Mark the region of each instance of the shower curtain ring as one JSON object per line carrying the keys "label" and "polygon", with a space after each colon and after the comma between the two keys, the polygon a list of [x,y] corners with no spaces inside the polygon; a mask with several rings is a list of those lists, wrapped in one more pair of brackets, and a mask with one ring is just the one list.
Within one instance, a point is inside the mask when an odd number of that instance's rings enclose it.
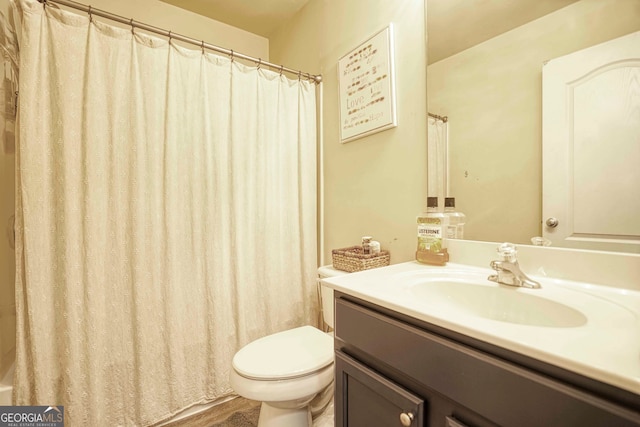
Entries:
{"label": "shower curtain ring", "polygon": [[172,37],[172,31],[170,30],[168,34],[169,43],[171,43]]}
{"label": "shower curtain ring", "polygon": [[129,24],[131,27],[131,33],[134,34],[136,33],[134,31],[135,27],[133,18],[131,18]]}
{"label": "shower curtain ring", "polygon": [[230,59],[233,64],[234,61],[234,51],[232,50],[230,50]]}
{"label": "shower curtain ring", "polygon": [[88,11],[89,19],[90,23],[93,22],[92,11],[92,7],[90,4],[88,7]]}
{"label": "shower curtain ring", "polygon": [[260,57],[257,65],[257,69],[259,70],[261,66],[262,61]]}
{"label": "shower curtain ring", "polygon": [[281,77],[283,73],[283,65],[280,66],[280,69],[279,73]]}
{"label": "shower curtain ring", "polygon": [[205,52],[204,40],[201,41],[201,46],[202,54],[206,53]]}
{"label": "shower curtain ring", "polygon": [[298,80],[300,81],[301,80],[301,76],[302,72],[300,70],[298,73]]}

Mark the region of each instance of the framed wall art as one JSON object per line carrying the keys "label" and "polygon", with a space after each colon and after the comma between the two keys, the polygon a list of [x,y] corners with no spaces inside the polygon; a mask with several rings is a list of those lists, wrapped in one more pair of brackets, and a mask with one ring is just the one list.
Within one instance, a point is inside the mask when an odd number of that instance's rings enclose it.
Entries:
{"label": "framed wall art", "polygon": [[340,113],[340,141],[344,143],[397,126],[394,77],[393,28],[391,24],[341,58],[338,63],[338,69]]}

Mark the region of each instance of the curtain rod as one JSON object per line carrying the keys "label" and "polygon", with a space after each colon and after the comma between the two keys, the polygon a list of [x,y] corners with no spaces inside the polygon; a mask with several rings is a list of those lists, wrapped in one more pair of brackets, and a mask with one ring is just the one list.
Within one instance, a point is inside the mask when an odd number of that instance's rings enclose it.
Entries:
{"label": "curtain rod", "polygon": [[231,59],[238,58],[255,63],[258,67],[265,66],[280,72],[286,72],[297,75],[299,79],[303,77],[318,84],[322,81],[322,75],[315,75],[268,62],[261,59],[235,52],[233,50],[224,48],[169,31],[140,22],[118,15],[69,0],[37,0],[45,6],[50,3],[54,3],[85,12],[91,17],[95,15],[101,17],[127,25],[131,26],[133,31],[136,28],[170,38],[169,40],[174,39],[201,47],[204,51],[205,48],[210,50],[228,55]]}
{"label": "curtain rod", "polygon": [[429,113],[428,111],[428,116],[444,122],[448,122],[448,117],[446,116],[442,116],[435,114]]}

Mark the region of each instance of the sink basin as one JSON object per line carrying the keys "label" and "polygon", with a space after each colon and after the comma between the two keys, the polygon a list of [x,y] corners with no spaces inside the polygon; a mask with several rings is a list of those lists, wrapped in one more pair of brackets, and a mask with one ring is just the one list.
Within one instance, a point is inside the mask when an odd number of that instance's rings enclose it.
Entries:
{"label": "sink basin", "polygon": [[409,289],[411,294],[430,306],[436,307],[440,310],[454,311],[462,314],[480,317],[497,321],[524,325],[563,328],[579,327],[586,324],[587,318],[583,313],[566,305],[534,294],[540,290],[527,290],[520,288],[511,288],[487,282],[487,284],[463,279],[445,278],[438,279],[424,279],[412,284]]}

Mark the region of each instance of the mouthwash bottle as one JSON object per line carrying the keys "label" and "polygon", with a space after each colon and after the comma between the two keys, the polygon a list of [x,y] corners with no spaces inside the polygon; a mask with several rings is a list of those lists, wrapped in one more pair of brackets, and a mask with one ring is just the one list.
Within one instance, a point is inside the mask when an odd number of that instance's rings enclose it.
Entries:
{"label": "mouthwash bottle", "polygon": [[418,242],[416,254],[416,259],[418,262],[435,265],[445,265],[449,258],[446,246],[446,238],[447,216],[443,213],[438,211],[438,197],[427,197],[427,211],[421,214],[417,217],[418,231],[417,236]]}
{"label": "mouthwash bottle", "polygon": [[455,197],[446,197],[445,200],[444,210],[444,214],[448,217],[448,224],[447,228],[446,237],[450,239],[464,239],[464,225],[466,221],[466,217],[463,213],[456,211],[455,204]]}

